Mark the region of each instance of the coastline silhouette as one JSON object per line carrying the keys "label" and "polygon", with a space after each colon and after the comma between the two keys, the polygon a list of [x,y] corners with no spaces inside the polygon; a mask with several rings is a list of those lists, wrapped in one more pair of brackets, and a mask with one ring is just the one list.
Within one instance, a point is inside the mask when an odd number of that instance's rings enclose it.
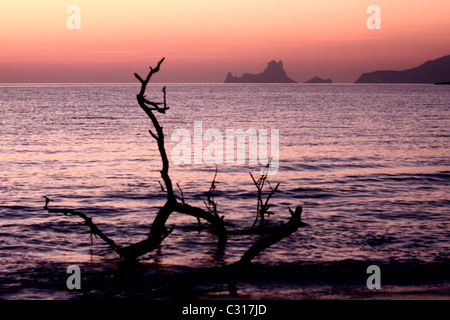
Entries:
{"label": "coastline silhouette", "polygon": [[356,81],[355,83],[442,83],[449,82],[450,78],[450,55],[447,55],[434,60],[428,61],[417,67],[401,71],[386,70],[367,73],[362,74]]}

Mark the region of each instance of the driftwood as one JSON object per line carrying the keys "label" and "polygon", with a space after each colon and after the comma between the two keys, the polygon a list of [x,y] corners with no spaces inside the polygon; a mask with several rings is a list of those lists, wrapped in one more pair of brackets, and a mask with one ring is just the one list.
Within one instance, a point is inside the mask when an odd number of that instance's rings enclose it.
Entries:
{"label": "driftwood", "polygon": [[[51,213],[62,213],[66,215],[74,215],[80,217],[89,228],[91,233],[101,239],[124,260],[133,261],[139,257],[158,248],[164,239],[169,236],[173,229],[166,229],[166,223],[170,215],[175,212],[195,217],[200,223],[200,219],[207,221],[213,228],[218,237],[218,248],[223,250],[230,234],[258,234],[262,237],[254,243],[244,254],[238,262],[222,267],[216,276],[229,278],[225,275],[234,274],[239,269],[246,268],[260,252],[293,233],[300,227],[305,225],[301,220],[302,207],[298,206],[295,211],[290,210],[291,217],[288,222],[278,227],[266,228],[263,224],[265,215],[273,214],[269,210],[269,200],[278,189],[279,183],[274,189],[270,185],[271,191],[264,202],[262,198],[262,189],[267,179],[267,175],[263,175],[257,180],[251,175],[258,192],[257,213],[255,222],[251,229],[235,232],[227,231],[223,216],[219,216],[214,195],[216,187],[217,169],[209,190],[206,194],[205,209],[189,205],[185,201],[181,186],[176,184],[182,196],[176,196],[169,172],[169,162],[165,148],[165,143],[163,130],[153,111],[163,114],[168,110],[166,98],[166,87],[163,87],[163,102],[154,102],[146,99],[145,92],[148,84],[152,76],[159,71],[164,58],[158,62],[155,68],[151,68],[145,79],[135,73],[135,77],[141,82],[141,88],[136,100],[151,121],[155,131],[149,130],[150,135],[157,143],[162,163],[162,168],[160,172],[162,180],[161,189],[168,195],[165,203],[159,210],[151,225],[148,237],[141,241],[127,246],[121,246],[106,235],[95,225],[91,218],[80,212],[71,209],[61,208],[49,208],[50,199],[45,196],[45,204],[44,209]],[[253,228],[259,217],[261,225],[257,228]],[[204,278],[200,274],[197,278]]]}

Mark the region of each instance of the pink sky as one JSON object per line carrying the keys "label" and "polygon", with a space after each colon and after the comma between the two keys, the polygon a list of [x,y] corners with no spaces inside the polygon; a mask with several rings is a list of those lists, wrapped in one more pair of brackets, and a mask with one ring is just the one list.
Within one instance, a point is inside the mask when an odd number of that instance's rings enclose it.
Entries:
{"label": "pink sky", "polygon": [[[450,54],[450,1],[446,0],[371,0],[329,0],[311,1],[289,0],[163,0],[142,1],[64,0],[0,1],[0,82],[135,82],[133,72],[144,73],[162,57],[167,57],[162,71],[155,78],[155,82],[223,82],[228,71],[240,76],[243,72],[260,73],[270,60],[283,60],[288,76],[299,82],[303,82],[314,76],[332,79],[336,82],[354,82],[362,73],[382,69],[404,69],[416,66],[426,61]],[[367,7],[376,3],[381,9],[381,30],[370,30],[366,27]],[[65,23],[70,14],[65,11],[71,3],[79,6],[81,13],[81,30],[69,30]]]}

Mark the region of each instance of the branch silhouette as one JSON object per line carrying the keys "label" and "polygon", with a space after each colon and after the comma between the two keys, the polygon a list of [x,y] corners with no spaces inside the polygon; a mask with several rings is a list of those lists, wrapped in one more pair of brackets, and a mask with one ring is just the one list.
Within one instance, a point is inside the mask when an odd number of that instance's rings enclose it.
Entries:
{"label": "branch silhouette", "polygon": [[[175,212],[207,221],[213,228],[218,238],[218,248],[219,252],[223,251],[227,242],[229,235],[248,234],[257,234],[261,236],[243,255],[239,260],[232,264],[224,266],[218,274],[228,273],[249,266],[252,260],[265,249],[293,233],[300,227],[306,225],[301,220],[302,208],[298,205],[295,212],[289,209],[291,217],[288,222],[280,226],[270,228],[263,225],[265,215],[273,214],[269,210],[269,201],[278,188],[279,184],[273,189],[267,179],[267,174],[264,174],[257,180],[250,174],[258,191],[257,214],[254,225],[249,230],[229,231],[225,228],[224,216],[219,216],[215,194],[217,182],[217,168],[204,202],[206,210],[186,203],[185,197],[179,183],[176,184],[182,196],[175,195],[173,184],[169,174],[169,162],[166,151],[163,128],[160,124],[154,112],[165,114],[167,110],[166,87],[163,87],[163,102],[156,102],[148,100],[145,96],[147,86],[153,75],[159,71],[164,59],[163,57],[155,68],[151,67],[145,79],[135,72],[134,76],[141,82],[141,88],[136,97],[138,104],[151,121],[153,128],[149,130],[150,135],[157,143],[162,165],[160,172],[162,183],[160,182],[161,191],[167,194],[166,203],[159,209],[151,225],[148,237],[138,242],[124,246],[118,244],[100,230],[90,217],[81,212],[65,208],[49,208],[50,199],[46,196],[44,209],[51,213],[61,213],[76,216],[82,219],[93,235],[97,236],[101,239],[124,260],[133,261],[145,254],[157,249],[173,230],[174,226],[167,228],[166,223],[170,215]],[[267,180],[271,190],[264,202],[262,196],[262,191]],[[259,217],[260,223],[259,228],[253,228]],[[234,288],[233,281],[230,280],[230,288]]]}

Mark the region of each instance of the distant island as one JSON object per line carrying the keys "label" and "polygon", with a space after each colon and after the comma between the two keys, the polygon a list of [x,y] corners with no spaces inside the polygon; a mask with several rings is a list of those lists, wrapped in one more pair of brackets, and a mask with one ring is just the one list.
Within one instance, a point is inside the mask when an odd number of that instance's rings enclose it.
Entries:
{"label": "distant island", "polygon": [[402,71],[377,71],[369,73],[365,73],[354,83],[444,83],[450,81],[450,54],[432,61],[428,61],[417,67]]}
{"label": "distant island", "polygon": [[233,76],[231,72],[228,73],[225,80],[225,83],[295,83],[297,82],[288,77],[283,67],[282,61],[277,62],[275,60],[268,62],[267,67],[262,73],[258,74],[254,74],[244,73],[241,77],[237,77]]}
{"label": "distant island", "polygon": [[314,77],[304,83],[332,83],[334,82],[330,79],[323,79],[319,77],[315,76],[317,77]]}

